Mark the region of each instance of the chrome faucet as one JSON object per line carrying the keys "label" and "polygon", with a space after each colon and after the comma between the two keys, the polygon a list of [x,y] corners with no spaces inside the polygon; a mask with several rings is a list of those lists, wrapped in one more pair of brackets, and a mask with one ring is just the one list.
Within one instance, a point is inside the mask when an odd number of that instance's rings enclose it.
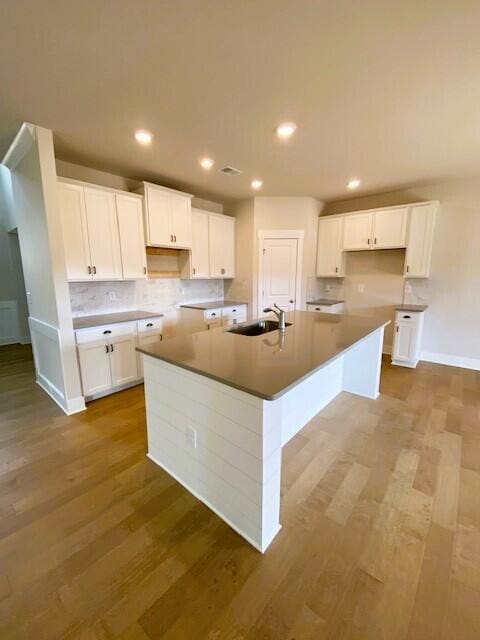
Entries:
{"label": "chrome faucet", "polygon": [[268,307],[263,309],[264,314],[265,313],[272,312],[277,316],[278,320],[278,330],[281,331],[285,331],[286,326],[285,321],[285,311],[282,309],[276,304],[274,304],[274,306],[277,310],[273,308]]}

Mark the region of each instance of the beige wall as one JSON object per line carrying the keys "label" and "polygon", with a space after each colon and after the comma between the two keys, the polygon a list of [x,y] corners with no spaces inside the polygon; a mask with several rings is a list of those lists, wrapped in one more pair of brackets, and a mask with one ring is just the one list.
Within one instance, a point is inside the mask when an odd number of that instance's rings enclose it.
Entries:
{"label": "beige wall", "polygon": [[236,219],[236,279],[225,286],[226,296],[247,301],[252,315],[257,315],[258,230],[304,230],[304,244],[301,299],[304,303],[308,295],[316,295],[317,279],[315,275],[317,231],[318,216],[324,204],[312,197],[257,197],[239,203],[232,211]]}
{"label": "beige wall", "polygon": [[480,180],[476,178],[453,180],[372,196],[327,204],[323,212],[325,215],[375,207],[430,200],[439,200],[440,204],[435,229],[430,280],[408,280],[413,292],[406,295],[406,301],[425,303],[431,305],[426,315],[422,348],[426,358],[448,361],[455,364],[480,368]]}

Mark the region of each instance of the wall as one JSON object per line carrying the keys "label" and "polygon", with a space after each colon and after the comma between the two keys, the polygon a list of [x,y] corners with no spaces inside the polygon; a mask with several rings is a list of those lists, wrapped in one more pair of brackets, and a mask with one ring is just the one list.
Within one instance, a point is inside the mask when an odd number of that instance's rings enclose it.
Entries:
{"label": "wall", "polygon": [[37,382],[68,414],[85,408],[81,391],[70,305],[57,194],[57,188],[52,133],[48,130],[30,125],[23,125],[12,146],[6,161],[11,170],[13,201],[21,252],[29,310],[29,322],[36,370]]}
{"label": "wall", "polygon": [[424,359],[480,369],[480,344],[479,329],[480,307],[480,182],[477,177],[459,180],[450,180],[373,196],[329,203],[325,206],[325,215],[369,208],[429,200],[439,200],[440,204],[435,229],[430,280],[408,280],[413,292],[404,295],[407,302],[425,303],[431,305],[426,313],[422,347],[422,358]]}
{"label": "wall", "polygon": [[254,264],[253,249],[254,227],[254,199],[252,198],[239,202],[233,207],[231,211],[235,218],[235,279],[225,281],[225,297],[232,300],[248,302],[249,315],[254,315],[252,306],[253,298],[253,268]]}

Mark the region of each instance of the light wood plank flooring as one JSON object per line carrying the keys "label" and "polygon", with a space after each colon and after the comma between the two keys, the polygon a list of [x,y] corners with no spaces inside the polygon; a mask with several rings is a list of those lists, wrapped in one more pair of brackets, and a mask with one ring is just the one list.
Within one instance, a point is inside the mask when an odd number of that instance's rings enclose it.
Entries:
{"label": "light wood plank flooring", "polygon": [[91,403],[87,411],[67,418],[34,383],[30,350],[21,346],[0,348],[0,639],[5,640],[57,638],[167,640],[480,640],[480,375],[474,372],[423,363],[414,371],[384,365],[381,397],[375,402],[343,393],[288,444],[284,451],[282,530],[265,556],[261,556],[210,511],[146,458],[143,386]]}

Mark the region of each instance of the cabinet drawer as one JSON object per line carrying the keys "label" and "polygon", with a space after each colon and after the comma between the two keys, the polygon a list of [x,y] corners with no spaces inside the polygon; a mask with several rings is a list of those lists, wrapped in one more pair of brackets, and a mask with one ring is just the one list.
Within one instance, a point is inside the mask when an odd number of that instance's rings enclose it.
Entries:
{"label": "cabinet drawer", "polygon": [[221,318],[217,318],[219,319],[215,319],[209,320],[207,325],[208,329],[212,329],[217,328],[222,326],[222,322]]}
{"label": "cabinet drawer", "polygon": [[232,318],[240,316],[246,316],[246,305],[237,305],[235,306],[227,307],[223,308],[222,313],[222,317]]}
{"label": "cabinet drawer", "polygon": [[421,312],[397,311],[395,317],[395,323],[408,324],[419,324],[422,316]]}
{"label": "cabinet drawer", "polygon": [[307,310],[311,312],[332,313],[332,314],[339,313],[343,313],[343,303],[339,303],[332,305],[325,305],[317,304],[319,305],[311,304],[307,304]]}
{"label": "cabinet drawer", "polygon": [[204,317],[206,321],[210,320],[217,319],[222,317],[222,309],[212,309],[204,312]]}
{"label": "cabinet drawer", "polygon": [[128,322],[126,323],[119,323],[111,325],[105,325],[84,329],[80,329],[76,331],[76,340],[77,344],[85,344],[90,342],[94,342],[102,340],[107,340],[115,337],[124,336],[135,336],[136,332],[136,322]]}
{"label": "cabinet drawer", "polygon": [[152,318],[144,319],[137,321],[137,327],[138,333],[153,332],[158,333],[162,331],[162,320],[161,316],[156,318]]}

